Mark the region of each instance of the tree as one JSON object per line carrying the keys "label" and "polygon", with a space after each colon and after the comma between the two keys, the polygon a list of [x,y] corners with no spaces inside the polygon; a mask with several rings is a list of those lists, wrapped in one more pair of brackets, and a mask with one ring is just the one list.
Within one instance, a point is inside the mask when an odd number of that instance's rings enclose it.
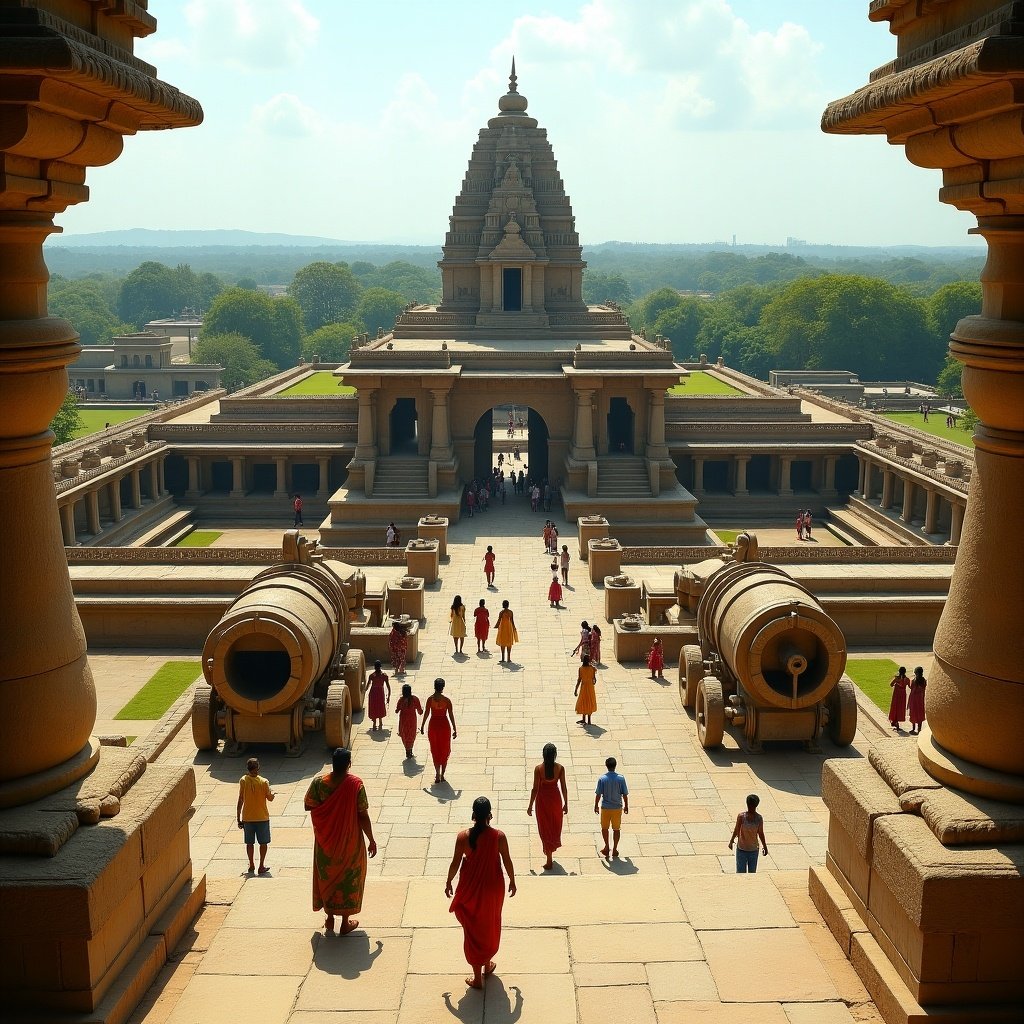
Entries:
{"label": "tree", "polygon": [[413,265],[404,261],[392,261],[364,278],[356,270],[357,264],[352,264],[352,271],[359,276],[365,287],[379,287],[398,293],[404,297],[405,302],[435,303],[441,300],[440,273],[435,267],[430,269]]}
{"label": "tree", "polygon": [[664,311],[681,303],[683,298],[675,289],[666,287],[650,293],[635,303],[630,311],[632,318],[636,320],[636,326],[650,328]]}
{"label": "tree", "polygon": [[583,278],[583,296],[585,303],[600,303],[610,300],[622,306],[630,304],[635,299],[632,290],[622,274],[585,271]]}
{"label": "tree", "polygon": [[75,433],[82,428],[82,420],[79,410],[78,400],[74,392],[69,389],[49,426],[55,436],[55,445],[63,444],[75,438]]}
{"label": "tree", "polygon": [[301,335],[301,312],[295,300],[290,298],[274,299],[260,292],[231,288],[217,296],[206,315],[200,337],[227,334],[239,334],[255,343],[261,357],[270,361],[279,369],[284,369],[295,365],[299,356]]}
{"label": "tree", "polygon": [[273,375],[277,372],[277,367],[270,361],[262,358],[255,344],[249,339],[237,333],[207,334],[204,329],[203,337],[193,346],[193,363],[221,364],[224,368],[221,376],[222,384],[231,391],[248,386]]}
{"label": "tree", "polygon": [[118,312],[121,318],[140,330],[149,321],[168,317],[181,307],[181,278],[172,269],[158,262],[148,260],[127,275],[122,284],[118,300]]}
{"label": "tree", "polygon": [[54,278],[51,282],[48,294],[48,310],[51,315],[61,317],[69,321],[79,334],[83,345],[106,345],[116,335],[133,331],[134,326],[122,322],[111,306],[99,284],[94,280],[82,279],[70,281],[62,278]]}
{"label": "tree", "polygon": [[943,285],[927,299],[927,310],[930,325],[943,345],[948,345],[949,337],[959,320],[966,316],[980,313],[982,300],[981,283],[977,282],[960,281]]}
{"label": "tree", "polygon": [[352,340],[355,335],[363,333],[364,329],[361,323],[346,322],[326,325],[305,336],[302,343],[302,356],[309,361],[316,354],[323,362],[343,362],[348,359]]}
{"label": "tree", "polygon": [[947,398],[963,398],[962,376],[963,364],[951,356],[947,356],[944,366],[937,378],[936,387],[939,394]]}
{"label": "tree", "polygon": [[401,293],[378,287],[373,287],[363,291],[355,310],[355,319],[363,323],[371,335],[375,335],[378,329],[383,327],[386,331],[391,329],[397,315],[407,306],[407,301]]}
{"label": "tree", "polygon": [[663,310],[654,322],[654,332],[670,339],[674,358],[686,361],[696,357],[698,351],[697,336],[713,304],[707,300],[690,297],[684,297],[678,304]]}
{"label": "tree", "polygon": [[307,265],[296,272],[289,288],[289,293],[298,304],[308,330],[315,330],[327,323],[340,322],[348,318],[356,307],[362,287],[348,266],[319,261]]}

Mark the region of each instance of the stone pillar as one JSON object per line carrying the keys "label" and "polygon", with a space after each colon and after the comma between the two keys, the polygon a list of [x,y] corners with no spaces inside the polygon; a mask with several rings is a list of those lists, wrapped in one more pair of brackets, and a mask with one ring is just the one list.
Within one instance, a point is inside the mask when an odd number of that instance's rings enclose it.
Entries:
{"label": "stone pillar", "polygon": [[357,390],[358,410],[357,435],[357,443],[354,455],[356,460],[371,460],[377,457],[376,425],[375,420],[375,405],[376,389],[360,385]]}
{"label": "stone pillar", "polygon": [[317,456],[317,462],[319,469],[319,484],[317,492],[317,498],[327,498],[331,495],[330,480],[330,466],[331,460],[329,456]]}
{"label": "stone pillar", "polygon": [[738,496],[744,496],[749,494],[747,486],[747,468],[750,458],[749,456],[735,456],[736,480],[734,494]]}
{"label": "stone pillar", "polygon": [[122,514],[120,492],[120,487],[121,477],[116,477],[109,482],[108,487],[112,522],[116,524],[121,520]]}
{"label": "stone pillar", "polygon": [[161,455],[156,458],[158,487],[157,492],[159,496],[163,496],[168,493],[165,480],[165,456]]}
{"label": "stone pillar", "polygon": [[702,495],[704,490],[703,481],[703,467],[704,461],[703,457],[697,456],[692,456],[693,472],[693,492],[694,496]]}
{"label": "stone pillar", "polygon": [[200,456],[187,455],[186,458],[188,473],[188,484],[185,498],[194,499],[201,497],[200,462]]}
{"label": "stone pillar", "polygon": [[792,459],[788,456],[779,456],[779,490],[778,492],[780,496],[791,496],[793,493],[791,485],[791,465]]}
{"label": "stone pillar", "polygon": [[70,501],[59,508],[60,516],[62,537],[64,545],[70,547],[76,546],[77,542],[74,518],[74,513],[75,501]]}
{"label": "stone pillar", "polygon": [[835,485],[836,467],[837,461],[836,456],[824,456],[824,463],[822,489],[826,492],[830,492],[835,491]]}
{"label": "stone pillar", "polygon": [[276,472],[276,479],[273,497],[281,499],[288,497],[287,472],[287,456],[275,456],[274,460]]}
{"label": "stone pillar", "polygon": [[89,533],[94,536],[101,532],[101,523],[98,496],[98,491],[94,489],[87,492],[86,498],[87,506],[87,528]]}
{"label": "stone pillar", "polygon": [[869,497],[868,490],[871,470],[870,467],[870,460],[863,457],[858,457],[858,477],[857,492],[866,501]]}
{"label": "stone pillar", "polygon": [[232,464],[232,488],[229,494],[230,498],[241,498],[245,496],[244,479],[244,456],[232,456],[230,460]]}
{"label": "stone pillar", "polygon": [[433,399],[431,441],[429,456],[431,460],[441,462],[449,462],[453,457],[453,448],[450,431],[448,397],[449,393],[447,388],[430,388]]}
{"label": "stone pillar", "polygon": [[574,442],[574,456],[581,461],[588,461],[596,459],[596,452],[594,444],[594,438],[592,410],[593,389],[576,390],[576,400]]}
{"label": "stone pillar", "polygon": [[154,502],[161,496],[162,492],[160,480],[160,470],[158,464],[162,460],[155,458],[148,462],[150,498]]}
{"label": "stone pillar", "polygon": [[927,488],[926,508],[923,529],[926,534],[932,534],[936,533],[937,521],[937,517],[939,506],[939,495],[937,490],[933,488]]}
{"label": "stone pillar", "polygon": [[894,476],[893,471],[887,468],[882,468],[883,478],[880,505],[881,509],[891,509],[893,502]]}
{"label": "stone pillar", "polygon": [[134,509],[140,509],[142,504],[141,489],[141,471],[138,467],[131,471],[130,477],[131,491],[131,507]]}
{"label": "stone pillar", "polygon": [[495,263],[492,267],[492,312],[502,312],[503,306],[502,268]]}
{"label": "stone pillar", "polygon": [[522,273],[522,308],[524,312],[533,312],[532,295],[532,265],[528,263],[524,265]]}
{"label": "stone pillar", "polygon": [[904,482],[902,512],[900,518],[907,526],[911,525],[913,521],[913,503],[915,491],[915,483],[913,479],[909,477],[904,477]]}
{"label": "stone pillar", "polygon": [[957,502],[951,502],[951,511],[950,535],[949,544],[956,547],[960,543],[965,512],[965,506]]}
{"label": "stone pillar", "polygon": [[648,388],[649,397],[648,406],[647,457],[654,459],[663,459],[668,458],[668,452],[665,435],[665,387]]}

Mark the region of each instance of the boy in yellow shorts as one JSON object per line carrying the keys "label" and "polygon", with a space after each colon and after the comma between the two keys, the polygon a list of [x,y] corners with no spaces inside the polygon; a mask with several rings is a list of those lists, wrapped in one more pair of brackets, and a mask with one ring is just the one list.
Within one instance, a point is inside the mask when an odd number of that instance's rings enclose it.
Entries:
{"label": "boy in yellow shorts", "polygon": [[247,760],[247,774],[240,779],[237,806],[237,820],[238,828],[243,830],[248,858],[248,872],[253,873],[255,869],[254,858],[254,847],[258,841],[260,852],[258,874],[265,875],[270,871],[265,864],[267,849],[270,842],[270,817],[267,801],[274,801],[275,795],[270,788],[268,780],[259,775],[259,760],[253,756]]}
{"label": "boy in yellow shorts", "polygon": [[618,848],[621,831],[621,817],[623,813],[628,814],[628,789],[625,777],[616,771],[617,763],[615,757],[608,757],[605,762],[607,770],[597,781],[595,792],[595,800],[594,813],[601,813],[601,830],[604,846],[600,852],[602,857],[609,857],[609,829],[611,829],[613,842],[611,856],[616,859],[619,855]]}

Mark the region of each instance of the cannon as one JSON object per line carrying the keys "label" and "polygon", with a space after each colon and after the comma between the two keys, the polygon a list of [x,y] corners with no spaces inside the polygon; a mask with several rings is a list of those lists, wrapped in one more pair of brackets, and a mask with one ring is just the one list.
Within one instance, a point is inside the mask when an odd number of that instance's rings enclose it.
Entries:
{"label": "cannon", "polygon": [[679,660],[679,688],[682,705],[694,711],[698,737],[704,748],[720,745],[726,724],[741,728],[749,749],[759,751],[766,740],[802,740],[809,749],[817,749],[817,739],[826,728],[834,744],[844,746],[852,742],[856,731],[857,708],[854,684],[844,676],[846,651],[844,635],[814,597],[781,568],[758,561],[722,562],[710,559],[676,575],[681,609],[695,604],[698,644],[683,645]]}
{"label": "cannon", "polygon": [[239,754],[247,743],[284,743],[287,754],[300,754],[306,734],[322,730],[328,748],[350,745],[353,708],[361,708],[365,661],[362,650],[349,648],[350,614],[361,604],[365,591],[365,577],[349,565],[315,556],[315,547],[293,530],[285,533],[283,561],[260,572],[228,608],[206,639],[201,660],[205,681],[197,686],[192,709],[192,734],[197,750],[215,749],[223,738],[225,754]]}

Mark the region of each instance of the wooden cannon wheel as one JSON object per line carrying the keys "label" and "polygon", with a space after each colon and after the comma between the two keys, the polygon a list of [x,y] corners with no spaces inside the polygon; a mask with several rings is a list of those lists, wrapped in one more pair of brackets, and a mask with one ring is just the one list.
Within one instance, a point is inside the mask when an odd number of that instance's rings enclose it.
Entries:
{"label": "wooden cannon wheel", "polygon": [[217,748],[219,739],[216,721],[217,703],[212,688],[209,684],[201,682],[197,684],[193,699],[191,722],[194,744],[198,750],[213,750]]}
{"label": "wooden cannon wheel", "polygon": [[723,739],[725,722],[723,689],[720,681],[713,676],[704,676],[698,684],[695,701],[695,712],[698,737],[705,750],[720,745]]}
{"label": "wooden cannon wheel", "polygon": [[683,645],[680,656],[680,677],[679,681],[681,702],[685,708],[690,709],[694,708],[698,686],[704,675],[703,658],[700,646],[696,645]]}
{"label": "wooden cannon wheel", "polygon": [[365,655],[361,649],[350,649],[345,656],[343,672],[344,682],[349,689],[352,710],[356,711],[364,709],[364,696],[362,687],[367,675]]}
{"label": "wooden cannon wheel", "polygon": [[352,720],[352,704],[349,686],[345,682],[334,681],[328,686],[324,714],[324,732],[326,744],[332,750],[339,747],[349,748],[351,738]]}
{"label": "wooden cannon wheel", "polygon": [[827,699],[829,714],[828,728],[830,737],[837,746],[846,746],[853,742],[857,725],[857,705],[855,688],[851,680],[843,676],[839,680]]}

